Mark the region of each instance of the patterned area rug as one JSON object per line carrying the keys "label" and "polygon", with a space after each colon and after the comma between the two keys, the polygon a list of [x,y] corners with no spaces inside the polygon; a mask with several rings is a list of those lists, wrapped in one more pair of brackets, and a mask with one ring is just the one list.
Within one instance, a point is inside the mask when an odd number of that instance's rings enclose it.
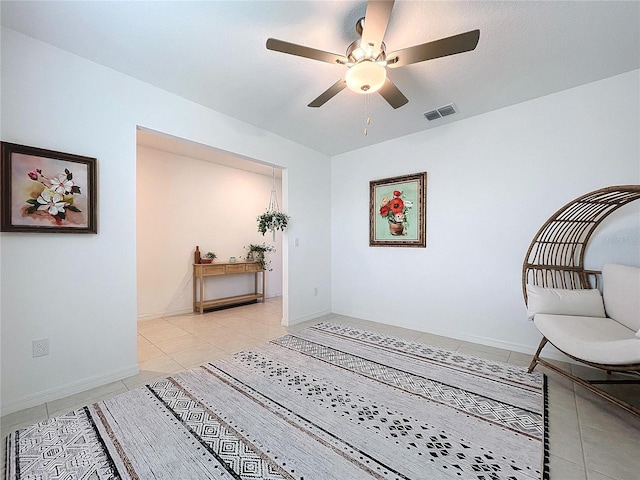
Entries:
{"label": "patterned area rug", "polygon": [[546,479],[545,377],[517,367],[342,325],[323,323],[248,350],[15,432],[7,438],[6,479],[167,479],[176,480],[229,479],[309,480],[402,479]]}

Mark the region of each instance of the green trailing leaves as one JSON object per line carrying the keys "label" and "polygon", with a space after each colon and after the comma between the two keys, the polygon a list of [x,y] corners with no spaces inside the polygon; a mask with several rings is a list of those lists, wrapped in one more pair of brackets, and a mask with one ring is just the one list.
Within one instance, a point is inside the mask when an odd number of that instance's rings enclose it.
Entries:
{"label": "green trailing leaves", "polygon": [[257,217],[258,227],[258,231],[264,235],[268,231],[274,232],[278,230],[284,231],[288,224],[290,217],[284,213],[278,212],[267,212]]}
{"label": "green trailing leaves", "polygon": [[247,248],[247,246],[243,247],[248,250],[247,259],[252,259],[256,261],[260,266],[264,270],[272,271],[270,267],[271,261],[267,261],[265,258],[265,254],[268,253],[275,252],[275,248],[269,245],[263,243],[261,244],[250,244]]}

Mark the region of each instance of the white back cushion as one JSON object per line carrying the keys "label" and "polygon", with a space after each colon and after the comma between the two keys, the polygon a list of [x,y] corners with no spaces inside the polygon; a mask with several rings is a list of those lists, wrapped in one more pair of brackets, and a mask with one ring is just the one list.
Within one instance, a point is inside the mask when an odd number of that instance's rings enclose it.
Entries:
{"label": "white back cushion", "polygon": [[533,318],[537,313],[548,314],[593,317],[605,317],[605,310],[603,304],[602,295],[598,289],[566,289],[546,288],[528,284],[526,287],[528,300],[527,305],[529,318]]}
{"label": "white back cushion", "polygon": [[635,331],[640,331],[640,268],[615,264],[605,264],[602,271],[603,289],[603,297],[607,316]]}

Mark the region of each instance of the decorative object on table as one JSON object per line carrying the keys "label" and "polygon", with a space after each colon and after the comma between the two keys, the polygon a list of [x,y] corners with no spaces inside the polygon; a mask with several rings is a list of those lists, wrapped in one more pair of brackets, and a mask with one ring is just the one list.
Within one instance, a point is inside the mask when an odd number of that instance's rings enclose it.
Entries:
{"label": "decorative object on table", "polygon": [[423,172],[414,174],[370,181],[370,223],[369,246],[426,247],[426,188],[427,172]]}
{"label": "decorative object on table", "polygon": [[5,142],[1,142],[2,199],[1,230],[7,232],[69,233],[97,233],[96,208],[96,158],[82,156]]}
{"label": "decorative object on table", "polygon": [[210,251],[205,254],[204,258],[202,258],[202,263],[209,264],[217,257],[215,253]]}
{"label": "decorative object on table", "polygon": [[199,249],[199,246],[196,246],[194,253],[194,264],[200,264],[201,262],[201,253]]}
{"label": "decorative object on table", "polygon": [[276,251],[275,248],[269,245],[263,243],[261,244],[250,244],[244,247],[248,252],[246,258],[249,261],[256,261],[263,270],[273,271],[270,267],[272,261],[266,261],[265,256],[266,253],[271,253]]}
{"label": "decorative object on table", "polygon": [[264,235],[267,231],[271,231],[273,235],[273,239],[275,242],[275,234],[276,230],[284,231],[291,217],[279,211],[277,200],[277,194],[275,186],[275,166],[272,169],[272,188],[270,196],[269,204],[265,213],[257,217],[258,227],[258,231]]}
{"label": "decorative object on table", "polygon": [[543,373],[528,374],[524,368],[339,324],[323,323],[171,376],[9,434],[6,447],[6,479],[15,480],[28,471],[30,478],[155,478],[166,476],[177,479],[226,478],[286,479],[511,479],[548,480],[548,427],[545,418],[546,389]]}
{"label": "decorative object on table", "polygon": [[234,263],[236,262],[236,258],[235,256],[231,256],[229,259],[229,263]]}

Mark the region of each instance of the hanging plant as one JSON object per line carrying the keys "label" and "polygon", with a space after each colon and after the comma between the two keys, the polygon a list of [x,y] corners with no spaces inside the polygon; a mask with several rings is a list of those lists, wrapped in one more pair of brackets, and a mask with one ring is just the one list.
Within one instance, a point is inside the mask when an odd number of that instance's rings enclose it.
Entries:
{"label": "hanging plant", "polygon": [[257,217],[258,231],[264,235],[268,231],[274,232],[278,230],[284,231],[288,224],[290,217],[283,213],[275,211],[267,212]]}
{"label": "hanging plant", "polygon": [[277,200],[277,195],[275,185],[275,167],[272,168],[272,188],[269,203],[266,212],[257,217],[258,231],[263,235],[268,231],[272,232],[274,241],[275,241],[275,232],[278,230],[284,231],[291,217],[279,211]]}

